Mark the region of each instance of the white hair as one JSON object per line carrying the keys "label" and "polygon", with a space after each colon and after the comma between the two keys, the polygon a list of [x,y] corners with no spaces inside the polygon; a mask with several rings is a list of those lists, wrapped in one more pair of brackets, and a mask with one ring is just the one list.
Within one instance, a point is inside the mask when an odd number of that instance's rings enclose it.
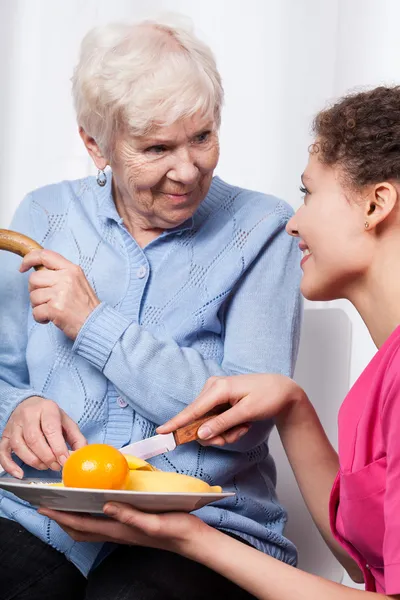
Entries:
{"label": "white hair", "polygon": [[123,131],[135,136],[144,135],[155,126],[171,125],[179,119],[191,116],[199,112],[214,119],[219,128],[221,107],[223,102],[223,88],[214,57],[209,47],[194,35],[193,31],[185,25],[173,26],[161,21],[146,20],[133,25],[113,24],[95,28],[88,32],[82,41],[80,58],[73,75],[73,94],[78,123],[97,143],[106,157],[112,152],[116,133]]}

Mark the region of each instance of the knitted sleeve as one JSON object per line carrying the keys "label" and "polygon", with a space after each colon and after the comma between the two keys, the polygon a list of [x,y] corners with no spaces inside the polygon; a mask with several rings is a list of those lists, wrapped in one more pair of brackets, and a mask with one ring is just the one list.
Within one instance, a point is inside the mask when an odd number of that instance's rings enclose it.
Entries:
{"label": "knitted sleeve", "polygon": [[[91,315],[80,331],[74,345],[74,351],[102,371],[137,412],[154,423],[161,424],[181,410],[197,396],[210,376],[255,372],[273,372],[291,375],[294,369],[299,337],[301,306],[299,290],[300,269],[298,246],[284,231],[286,220],[280,215],[274,222],[266,239],[262,240],[258,255],[234,287],[222,315],[224,331],[224,357],[221,364],[214,360],[207,360],[194,348],[182,347],[174,340],[160,340],[136,323],[132,323],[123,315],[106,303],[102,303]],[[159,396],[159,403],[153,400]]]}
{"label": "knitted sleeve", "polygon": [[[28,313],[30,306],[28,288],[28,280],[29,274],[22,274],[18,271],[22,258],[9,252],[0,251],[0,401],[0,436],[10,416],[19,403],[28,398],[35,395],[42,395],[30,386],[28,370],[26,362],[27,330]],[[31,219],[31,199],[28,195],[20,205],[11,224],[11,229],[32,237],[35,237]]]}

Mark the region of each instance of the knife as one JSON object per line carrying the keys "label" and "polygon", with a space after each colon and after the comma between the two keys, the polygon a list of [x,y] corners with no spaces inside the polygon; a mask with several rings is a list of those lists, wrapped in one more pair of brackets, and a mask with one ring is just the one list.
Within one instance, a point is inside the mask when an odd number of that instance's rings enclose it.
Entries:
{"label": "knife", "polygon": [[167,434],[159,434],[154,436],[128,445],[119,449],[122,454],[129,454],[145,460],[173,450],[177,447],[190,442],[194,441],[198,439],[198,431],[202,424],[209,420],[222,411],[217,409],[198,419],[186,426],[179,428],[174,432]]}

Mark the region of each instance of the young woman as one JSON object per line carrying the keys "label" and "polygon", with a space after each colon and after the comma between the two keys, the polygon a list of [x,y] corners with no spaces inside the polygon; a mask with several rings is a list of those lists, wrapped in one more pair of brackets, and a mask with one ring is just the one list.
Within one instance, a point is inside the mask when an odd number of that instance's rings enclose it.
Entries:
{"label": "young woman", "polygon": [[162,548],[202,563],[228,578],[258,598],[272,600],[298,600],[303,599],[348,600],[366,594],[365,598],[400,598],[400,87],[380,88],[346,97],[317,116],[314,124],[315,142],[310,148],[309,162],[302,177],[304,204],[287,225],[288,234],[298,237],[303,251],[301,288],[304,296],[312,300],[348,299],[358,309],[370,332],[378,351],[344,401],[339,414],[339,456],[333,449],[306,394],[290,379],[277,375],[245,375],[210,379],[199,398],[159,431],[168,432],[205,413],[217,405],[228,402],[233,405],[226,413],[208,422],[200,432],[200,438],[215,445],[234,441],[247,430],[251,422],[274,417],[283,443],[306,503],[324,539],[355,581],[366,583],[366,592],[351,589],[297,570],[227,536],[189,515],[145,515],[122,505],[106,505],[105,513],[120,522],[44,512],[59,522],[72,536],[82,540],[110,539],[125,543]]}

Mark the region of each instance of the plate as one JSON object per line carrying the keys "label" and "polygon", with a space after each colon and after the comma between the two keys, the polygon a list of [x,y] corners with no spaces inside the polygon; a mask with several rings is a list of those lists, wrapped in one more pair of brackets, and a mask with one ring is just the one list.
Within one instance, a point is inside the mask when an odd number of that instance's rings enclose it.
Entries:
{"label": "plate", "polygon": [[[125,503],[145,512],[157,513],[174,511],[189,512],[199,509],[206,505],[236,495],[232,493],[194,493],[190,492],[176,493],[166,493],[158,492],[154,493],[118,490],[106,490],[53,487],[45,484],[43,480],[34,478],[21,480],[10,477],[0,477],[0,488],[8,491],[36,507],[40,506],[58,510],[73,512],[85,512],[95,514],[103,514],[103,507],[106,502],[113,501]],[[56,483],[52,479],[50,483]]]}

